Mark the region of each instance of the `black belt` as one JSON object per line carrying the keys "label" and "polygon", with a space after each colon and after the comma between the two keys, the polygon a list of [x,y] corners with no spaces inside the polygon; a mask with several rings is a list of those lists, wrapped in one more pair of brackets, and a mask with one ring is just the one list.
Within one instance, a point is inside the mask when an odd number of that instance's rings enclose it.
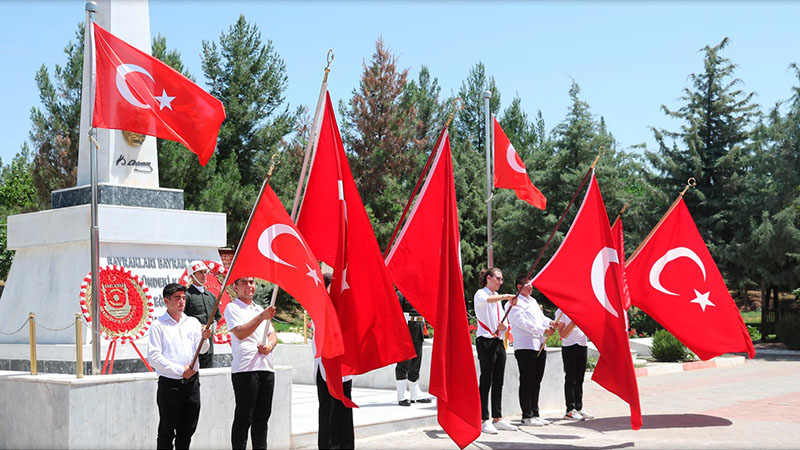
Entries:
{"label": "black belt", "polygon": [[159,376],[159,382],[164,382],[165,384],[176,385],[181,385],[190,384],[195,382],[199,380],[199,375],[200,374],[196,373],[189,378],[174,379],[163,376]]}

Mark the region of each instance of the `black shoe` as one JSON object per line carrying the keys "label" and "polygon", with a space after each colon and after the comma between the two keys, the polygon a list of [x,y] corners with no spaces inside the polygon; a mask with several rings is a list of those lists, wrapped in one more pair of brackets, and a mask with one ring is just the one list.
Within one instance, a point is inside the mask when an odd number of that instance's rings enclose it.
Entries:
{"label": "black shoe", "polygon": [[426,403],[424,404],[431,403],[432,401],[432,399],[428,397],[429,398],[423,398],[415,400],[411,400],[411,403]]}
{"label": "black shoe", "polygon": [[409,400],[405,399],[397,403],[401,406],[410,406],[411,402]]}

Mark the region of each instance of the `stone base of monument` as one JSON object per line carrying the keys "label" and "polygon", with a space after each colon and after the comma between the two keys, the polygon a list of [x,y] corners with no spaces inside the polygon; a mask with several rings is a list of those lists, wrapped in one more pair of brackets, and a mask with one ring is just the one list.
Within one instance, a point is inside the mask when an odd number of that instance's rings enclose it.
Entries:
{"label": "stone base of monument", "polygon": [[[8,247],[16,252],[0,302],[0,332],[11,333],[25,323],[31,311],[36,314],[37,332],[36,340],[40,344],[75,344],[75,314],[81,312],[79,304],[81,283],[90,270],[90,205],[79,205],[8,217]],[[226,245],[225,214],[204,212],[101,204],[98,208],[98,218],[100,245],[100,266],[113,265],[123,266],[144,281],[153,297],[157,317],[165,311],[161,291],[167,283],[178,281],[188,262],[194,259],[219,260],[218,249]],[[28,343],[30,337],[26,326],[13,335],[0,334],[0,343]],[[89,331],[85,326],[82,334],[88,343]],[[91,352],[84,356],[91,360]]]}
{"label": "stone base of monument", "polygon": [[[98,204],[169,209],[184,210],[184,204],[183,191],[179,189],[157,188],[148,188],[107,183],[98,183]],[[55,209],[88,204],[91,202],[91,186],[78,186],[71,188],[51,191],[51,207]]]}
{"label": "stone base of monument", "polygon": [[[0,448],[122,449],[155,447],[158,423],[158,412],[156,404],[157,376],[153,373],[88,376],[79,380],[73,375],[42,374],[36,376],[15,372],[0,372],[0,444]],[[230,448],[230,431],[235,404],[229,369],[225,368],[200,370],[201,390],[201,410],[197,430],[193,437],[192,448],[200,449]],[[272,412],[269,424],[268,447],[283,449],[291,447],[292,388],[290,368],[277,367]]]}

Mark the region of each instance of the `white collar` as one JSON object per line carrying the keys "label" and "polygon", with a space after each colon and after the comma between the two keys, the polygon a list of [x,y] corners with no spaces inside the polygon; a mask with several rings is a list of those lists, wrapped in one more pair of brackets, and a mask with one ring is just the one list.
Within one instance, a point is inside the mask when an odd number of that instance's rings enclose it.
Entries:
{"label": "white collar", "polygon": [[166,312],[158,319],[163,322],[175,324],[179,324],[183,322],[188,316],[186,316],[186,314],[182,312],[181,315],[180,321],[175,321],[173,317],[168,313],[170,312]]}
{"label": "white collar", "polygon": [[204,291],[204,286],[199,286],[193,283],[192,286],[200,292],[203,293]]}

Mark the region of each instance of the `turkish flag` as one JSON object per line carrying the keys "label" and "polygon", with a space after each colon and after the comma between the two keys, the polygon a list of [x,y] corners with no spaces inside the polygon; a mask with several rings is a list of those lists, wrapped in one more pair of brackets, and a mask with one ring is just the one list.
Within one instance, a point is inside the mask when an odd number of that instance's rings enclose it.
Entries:
{"label": "turkish flag", "polygon": [[633,305],[637,306],[657,321],[692,351],[704,360],[729,352],[746,352],[752,359],[755,354],[754,346],[741,315],[685,204],[681,197],[640,250],[627,264],[628,281]]}
{"label": "turkish flag", "polygon": [[415,308],[436,330],[432,355],[429,392],[437,397],[438,422],[460,448],[466,447],[481,434],[480,399],[466,309],[460,260],[460,243],[457,206],[448,132],[444,129],[435,147],[435,156],[430,171],[395,244],[387,255],[386,264],[397,287]]}
{"label": "turkish flag", "polygon": [[240,278],[252,276],[273,282],[282,288],[299,302],[305,308],[315,325],[314,339],[318,353],[316,356],[333,357],[341,355],[344,351],[341,328],[335,310],[326,290],[319,265],[308,245],[297,229],[271,187],[265,184],[259,201],[252,215],[252,220],[242,239],[234,264],[230,269],[229,284]]}
{"label": "turkish flag", "polygon": [[593,172],[591,180],[582,205],[562,244],[548,263],[533,279],[533,285],[564,311],[597,347],[601,355],[591,379],[629,403],[632,429],[640,429],[642,421],[637,384],[626,330],[622,304],[622,258],[617,249],[611,232],[605,207]]}
{"label": "turkish flag", "polygon": [[495,118],[494,119],[494,187],[513,189],[517,197],[537,208],[544,210],[546,206],[546,198],[534,185],[526,172],[524,163],[517,153]]}
{"label": "turkish flag", "polygon": [[318,258],[333,267],[333,278],[330,288],[330,295],[339,318],[346,352],[335,360],[323,358],[329,389],[338,375],[357,375],[401,361],[413,358],[416,354],[405,319],[366,212],[352,176],[336,122],[330,96],[326,92],[326,104],[320,127],[319,138],[297,223],[299,229]]}
{"label": "turkish flag", "polygon": [[137,49],[95,24],[94,28],[96,71],[96,88],[92,126],[102,128],[126,130],[179,142],[198,156],[201,165],[205,165],[213,154],[220,126],[226,115],[222,103],[190,80],[161,61]]}
{"label": "turkish flag", "polygon": [[622,273],[622,306],[625,313],[626,321],[626,329],[628,329],[628,325],[627,310],[630,308],[631,304],[629,289],[627,283],[627,276],[624,269],[625,265],[625,251],[623,225],[621,218],[619,216],[615,221],[611,228],[612,236],[614,240],[615,246],[620,256],[620,263],[623,268]]}

